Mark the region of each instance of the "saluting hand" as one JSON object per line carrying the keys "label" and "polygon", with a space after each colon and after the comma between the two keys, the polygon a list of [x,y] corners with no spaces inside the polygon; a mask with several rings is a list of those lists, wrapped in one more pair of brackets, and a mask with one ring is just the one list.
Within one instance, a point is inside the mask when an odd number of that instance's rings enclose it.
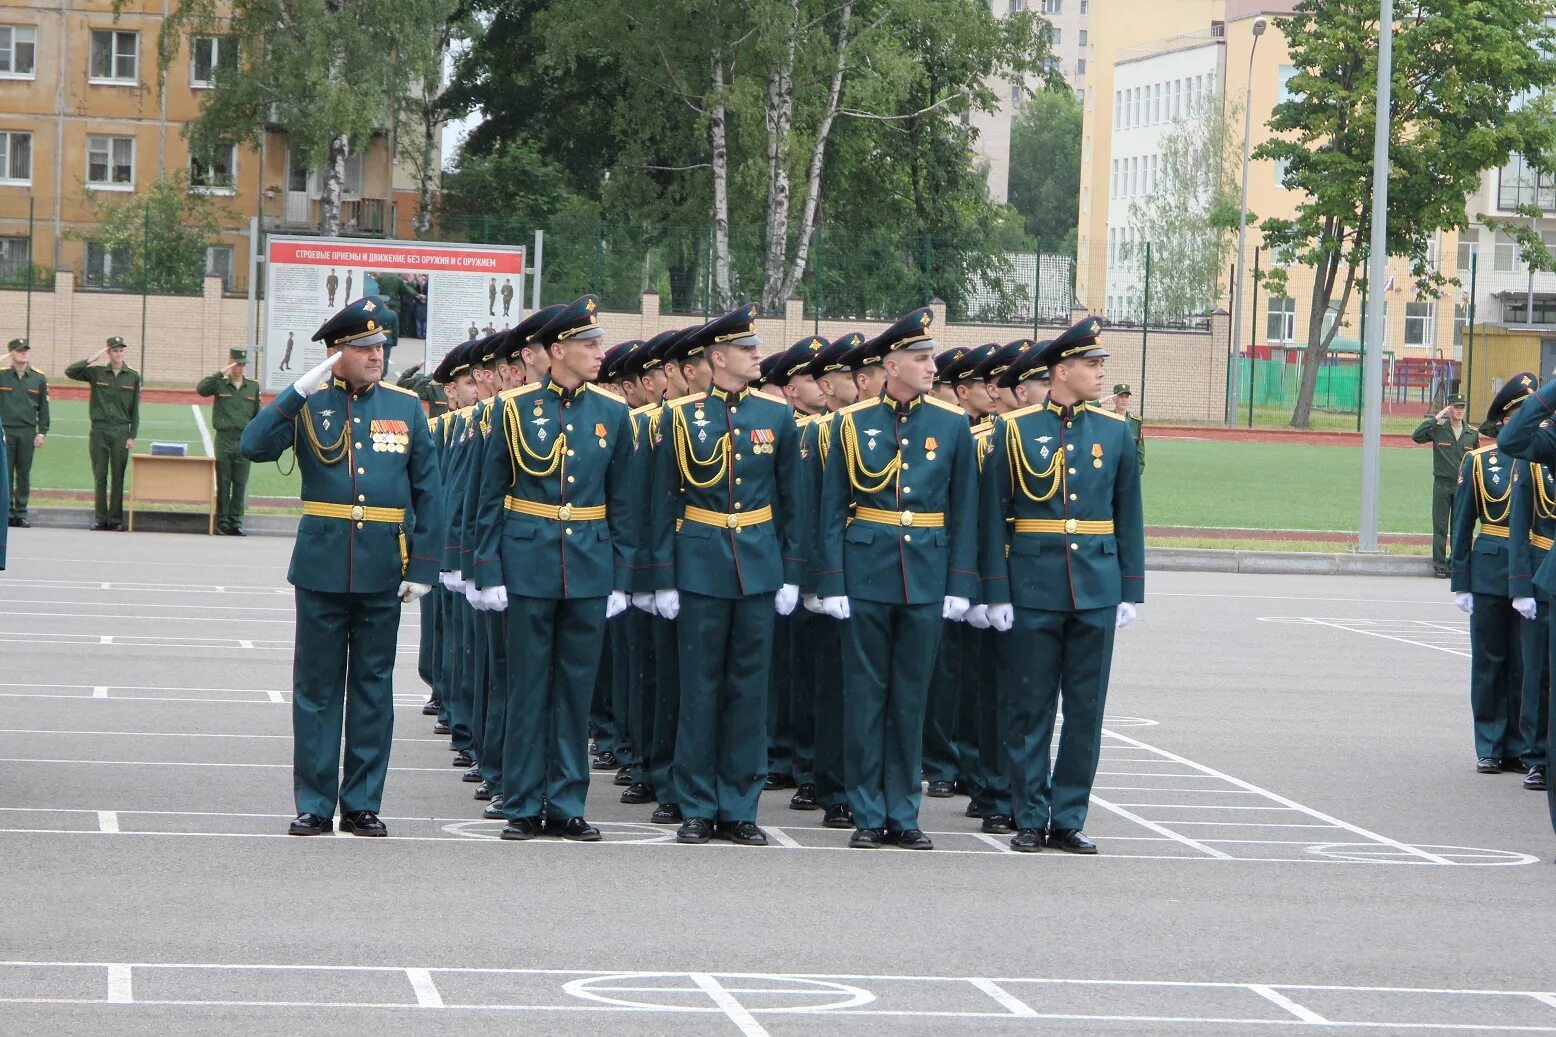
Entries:
{"label": "saluting hand", "polygon": [[340,360],[342,353],[336,352],[321,363],[302,375],[292,385],[300,395],[306,396],[323,388],[329,381],[334,367]]}

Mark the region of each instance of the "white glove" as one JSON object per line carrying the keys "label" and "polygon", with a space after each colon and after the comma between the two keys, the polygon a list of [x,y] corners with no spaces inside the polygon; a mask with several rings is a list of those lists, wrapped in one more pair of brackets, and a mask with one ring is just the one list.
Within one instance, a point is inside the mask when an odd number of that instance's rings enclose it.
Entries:
{"label": "white glove", "polygon": [[815,614],[823,614],[820,596],[813,594],[806,594],[803,598],[803,606],[805,610]]}
{"label": "white glove", "polygon": [[651,615],[658,615],[654,603],[654,595],[649,592],[639,592],[631,595],[631,605]]}
{"label": "white glove", "polygon": [[1537,601],[1531,597],[1512,598],[1512,606],[1524,619],[1534,621],[1537,615]]}
{"label": "white glove", "polygon": [[450,580],[447,585],[449,589],[458,594],[465,594],[466,582],[461,571],[455,570],[449,573]]}
{"label": "white glove", "polygon": [[303,374],[293,383],[293,387],[299,394],[306,396],[318,391],[328,383],[332,375],[334,365],[338,363],[342,352],[336,352],[320,364]]}
{"label": "white glove", "polygon": [[431,585],[402,581],[397,592],[402,602],[408,603],[416,601],[431,590]]}
{"label": "white glove", "polygon": [[963,620],[971,606],[968,598],[954,596],[946,596],[943,603],[942,618],[954,622]]}
{"label": "white glove", "polygon": [[1133,623],[1138,615],[1135,605],[1129,602],[1120,602],[1117,607],[1116,614],[1115,629],[1122,629]]}
{"label": "white glove", "polygon": [[986,604],[979,604],[970,607],[964,618],[968,625],[976,629],[990,629],[990,624],[988,613],[988,608]]}
{"label": "white glove", "polygon": [[448,571],[440,571],[438,575],[438,581],[440,585],[449,590],[453,589],[451,577],[452,573]]}
{"label": "white glove", "polygon": [[1454,594],[1454,605],[1466,614],[1471,614],[1473,610],[1473,597],[1471,593],[1464,592]]}
{"label": "white glove", "polygon": [[846,620],[850,618],[850,610],[848,598],[844,596],[830,596],[821,598],[820,604],[824,614],[838,620]]}
{"label": "white glove", "polygon": [[787,616],[793,613],[799,598],[799,585],[783,584],[775,596],[775,608],[779,616]]}
{"label": "white glove", "polygon": [[506,588],[502,583],[479,592],[482,598],[482,606],[484,610],[498,612],[505,611],[508,606],[508,596]]}
{"label": "white glove", "polygon": [[608,594],[606,605],[606,620],[611,619],[625,611],[629,606],[629,598],[625,592],[614,590]]}
{"label": "white glove", "polygon": [[654,592],[654,602],[655,608],[659,615],[668,620],[675,620],[678,615],[680,606],[678,590],[673,589],[659,590]]}
{"label": "white glove", "polygon": [[1013,626],[1014,616],[1012,603],[1002,603],[1000,604],[990,604],[986,606],[986,615],[991,628],[999,632],[1008,632]]}

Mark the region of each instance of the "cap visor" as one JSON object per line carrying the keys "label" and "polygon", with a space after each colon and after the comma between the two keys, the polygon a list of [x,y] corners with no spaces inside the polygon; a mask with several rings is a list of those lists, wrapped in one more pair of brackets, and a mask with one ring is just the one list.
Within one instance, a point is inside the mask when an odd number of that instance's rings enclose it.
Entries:
{"label": "cap visor", "polygon": [[759,346],[763,345],[763,341],[759,335],[749,335],[721,343],[722,345],[745,346]]}
{"label": "cap visor", "polygon": [[348,342],[340,342],[332,344],[338,348],[368,348],[375,345],[381,345],[387,341],[386,337],[381,334],[375,334],[367,337],[358,339]]}

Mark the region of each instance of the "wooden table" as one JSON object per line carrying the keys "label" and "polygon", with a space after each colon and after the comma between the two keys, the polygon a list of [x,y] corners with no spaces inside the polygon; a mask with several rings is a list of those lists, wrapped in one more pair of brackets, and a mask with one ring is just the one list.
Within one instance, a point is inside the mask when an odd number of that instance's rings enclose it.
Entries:
{"label": "wooden table", "polygon": [[132,455],[127,497],[128,529],[133,532],[137,505],[148,503],[172,503],[202,505],[206,508],[208,516],[208,534],[215,534],[216,504],[215,459],[211,457],[141,455]]}

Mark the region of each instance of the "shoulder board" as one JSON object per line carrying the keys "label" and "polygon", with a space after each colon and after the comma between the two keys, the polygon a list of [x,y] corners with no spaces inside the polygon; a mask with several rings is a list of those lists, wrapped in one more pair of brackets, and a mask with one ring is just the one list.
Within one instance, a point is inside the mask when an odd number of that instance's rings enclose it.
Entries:
{"label": "shoulder board", "polygon": [[842,414],[851,414],[879,404],[879,400],[876,396],[869,399],[860,401],[844,408],[835,413]]}
{"label": "shoulder board", "polygon": [[704,398],[706,394],[702,393],[692,393],[666,402],[664,406],[668,408],[678,407],[692,402]]}
{"label": "shoulder board", "polygon": [[390,383],[381,381],[379,385],[380,388],[389,390],[418,399],[420,399],[419,395],[412,390]]}
{"label": "shoulder board", "polygon": [[997,416],[1008,421],[1012,419],[1043,411],[1048,407],[1046,403],[1034,404],[1011,411],[1006,412]]}
{"label": "shoulder board", "polygon": [[933,396],[926,394],[923,398],[923,402],[934,406],[943,410],[955,413],[965,418],[965,411],[959,406],[948,403]]}
{"label": "shoulder board", "polygon": [[627,408],[625,401],[603,389],[599,388],[592,383],[584,383],[583,388],[588,392],[595,394],[612,403],[620,406],[625,409]]}
{"label": "shoulder board", "polygon": [[795,418],[797,429],[804,429],[817,420],[817,415],[804,414],[804,415],[796,413]]}
{"label": "shoulder board", "polygon": [[989,435],[993,432],[994,426],[992,417],[987,417],[977,424],[971,427],[971,432],[974,437],[980,437]]}
{"label": "shoulder board", "polygon": [[1482,454],[1488,452],[1493,451],[1497,448],[1494,440],[1492,443],[1466,451],[1466,456]]}
{"label": "shoulder board", "polygon": [[540,391],[543,386],[538,382],[530,382],[509,390],[503,391],[511,396],[518,396]]}
{"label": "shoulder board", "polygon": [[634,416],[648,415],[659,409],[663,405],[660,403],[653,403],[640,406],[631,410],[631,414]]}
{"label": "shoulder board", "polygon": [[1114,420],[1127,423],[1125,415],[1112,411],[1106,410],[1094,404],[1088,403],[1086,406],[1086,410],[1091,413],[1110,418]]}
{"label": "shoulder board", "polygon": [[452,412],[457,415],[460,419],[468,421],[471,417],[475,409],[474,405],[459,408]]}

